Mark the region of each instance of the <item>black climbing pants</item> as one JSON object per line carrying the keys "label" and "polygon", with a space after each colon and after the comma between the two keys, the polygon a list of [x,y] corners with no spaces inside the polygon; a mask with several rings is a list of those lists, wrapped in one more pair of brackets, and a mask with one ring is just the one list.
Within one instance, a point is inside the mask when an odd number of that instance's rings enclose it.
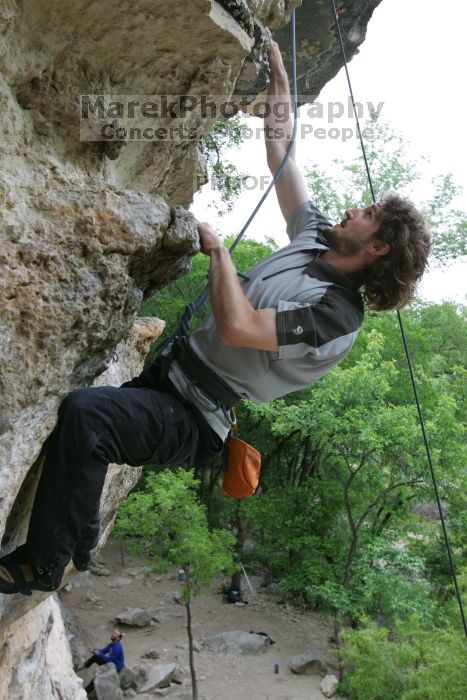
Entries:
{"label": "black climbing pants", "polygon": [[[88,668],[94,663],[100,666],[110,662],[102,659],[98,654],[93,654],[84,664],[84,668]],[[95,687],[94,683],[94,679],[85,687],[85,691],[88,695],[93,691]]]}
{"label": "black climbing pants", "polygon": [[88,668],[95,663],[95,664],[99,665],[103,665],[110,662],[108,661],[110,660],[103,660],[101,656],[97,654],[93,654],[92,656],[87,659],[83,666],[84,668]]}
{"label": "black climbing pants", "polygon": [[134,466],[153,464],[169,466],[199,461],[219,452],[222,448],[222,441],[204,420],[195,408],[178,397],[175,390],[161,391],[142,386],[139,378],[121,387],[96,387],[79,389],[70,393],[62,403],[59,409],[57,425],[47,441],[45,459],[33,506],[25,549],[28,562],[42,568],[61,569],[66,566],[75,552],[92,548],[97,542],[99,523],[99,503],[109,462]]}

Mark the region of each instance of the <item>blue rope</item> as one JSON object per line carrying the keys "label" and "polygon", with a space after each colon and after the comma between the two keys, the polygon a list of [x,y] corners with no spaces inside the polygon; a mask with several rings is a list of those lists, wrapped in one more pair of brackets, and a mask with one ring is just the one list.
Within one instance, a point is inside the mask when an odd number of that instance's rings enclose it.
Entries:
{"label": "blue rope", "polygon": [[[295,9],[291,18],[292,69],[293,101],[294,122],[292,135],[285,154],[282,161],[271,182],[229,249],[229,253],[232,254],[279,178],[283,172],[295,143],[296,138],[298,114],[297,111],[297,86],[296,63],[296,40],[295,17]],[[209,285],[207,285],[195,300],[186,306],[180,324],[183,333],[188,333],[191,321],[194,315],[205,303],[209,296]]]}

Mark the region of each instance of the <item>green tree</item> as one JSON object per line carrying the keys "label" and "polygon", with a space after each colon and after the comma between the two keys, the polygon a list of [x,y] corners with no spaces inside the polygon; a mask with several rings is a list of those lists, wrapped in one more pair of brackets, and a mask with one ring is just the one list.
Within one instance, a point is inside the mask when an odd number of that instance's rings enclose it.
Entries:
{"label": "green tree", "polygon": [[[310,601],[357,616],[365,610],[392,617],[398,608],[422,607],[429,588],[424,564],[427,547],[409,547],[403,556],[394,546],[411,528],[417,529],[418,518],[410,513],[413,502],[432,500],[432,488],[406,368],[393,314],[371,315],[354,350],[342,364],[312,388],[289,398],[261,405],[248,404],[250,419],[267,437],[261,495],[245,506],[254,538],[258,540],[259,556],[295,595],[306,595]],[[425,401],[425,416],[432,440],[432,449],[443,499],[448,506],[456,542],[462,542],[461,532],[466,523],[462,502],[465,443],[459,431],[462,419],[465,372],[460,371],[460,361],[466,342],[466,325],[452,304],[439,307],[421,306],[406,313],[413,335],[420,394]],[[373,561],[385,558],[388,568],[376,570]],[[305,452],[311,455],[311,468],[306,463]],[[305,468],[305,480],[295,477]],[[452,329],[452,340],[447,348],[446,339]],[[431,360],[444,351],[441,362]],[[430,543],[438,538],[430,531]],[[406,585],[412,575],[414,585]]]}
{"label": "green tree", "polygon": [[182,597],[186,610],[193,700],[197,700],[198,694],[193,649],[192,619],[191,602],[202,588],[210,585],[215,575],[221,572],[231,572],[233,565],[234,537],[225,530],[209,530],[204,507],[199,502],[196,491],[198,485],[191,471],[178,470],[147,474],[144,491],[135,492],[120,506],[114,531],[117,537],[124,539],[130,548],[149,559],[156,568],[175,567],[184,571],[185,579],[182,585]]}
{"label": "green tree", "polygon": [[378,626],[366,618],[361,628],[353,631],[349,630],[344,633],[345,644],[341,652],[344,663],[348,669],[341,687],[343,693],[355,700],[392,700],[397,697],[403,700],[462,700],[465,696],[465,670],[467,659],[467,649],[460,636],[457,628],[441,628],[437,626],[428,625],[415,616],[411,616],[398,622],[393,630]]}
{"label": "green tree", "polygon": [[[402,136],[390,125],[374,115],[365,126],[372,132],[372,138],[366,142],[366,152],[375,194],[377,200],[390,192],[396,192],[403,195],[411,195],[415,184],[420,181],[420,173],[427,161],[424,157],[414,160],[407,156],[406,145]],[[367,206],[372,203],[372,198],[365,167],[360,155],[350,163],[335,159],[332,173],[327,173],[315,165],[306,169],[307,184],[312,197],[331,221],[339,221],[346,209],[361,205]],[[455,198],[462,190],[454,181],[452,174],[445,174],[433,178],[431,183],[433,192],[431,198],[418,204],[427,218],[434,239],[433,258],[441,264],[467,253],[467,213],[455,206]]]}
{"label": "green tree", "polygon": [[[223,207],[215,206],[218,215],[222,216],[226,213],[231,211],[241,191],[247,174],[239,171],[235,165],[226,159],[226,152],[239,147],[244,142],[246,126],[239,116],[222,121],[216,122],[207,136],[201,140],[200,145],[201,151],[206,159],[211,188],[219,193]],[[214,207],[212,203],[207,206]]]}

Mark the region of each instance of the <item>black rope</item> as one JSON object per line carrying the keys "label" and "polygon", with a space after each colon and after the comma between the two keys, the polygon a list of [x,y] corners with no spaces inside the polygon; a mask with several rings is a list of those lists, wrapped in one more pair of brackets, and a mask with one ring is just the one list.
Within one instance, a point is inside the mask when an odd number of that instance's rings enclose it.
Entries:
{"label": "black rope", "polygon": [[[397,316],[408,366],[423,438],[440,518],[453,581],[462,621],[465,635],[467,638],[467,626],[453,558],[438,488],[433,462],[423,415],[418,393],[412,362],[401,313],[397,309]],[[330,0],[335,20],[335,25],[340,46],[351,99],[364,161],[373,202],[377,202],[375,196],[364,143],[361,131],[348,69],[347,60],[339,21],[340,16],[336,6],[335,0]]]}
{"label": "black rope", "polygon": [[343,58],[343,64],[345,71],[349,88],[350,95],[352,103],[353,111],[355,118],[365,166],[372,198],[374,203],[376,202],[371,176],[362,134],[354,97],[350,79],[344,45],[339,22],[340,16],[335,4],[334,0],[331,0],[335,19],[335,25]]}

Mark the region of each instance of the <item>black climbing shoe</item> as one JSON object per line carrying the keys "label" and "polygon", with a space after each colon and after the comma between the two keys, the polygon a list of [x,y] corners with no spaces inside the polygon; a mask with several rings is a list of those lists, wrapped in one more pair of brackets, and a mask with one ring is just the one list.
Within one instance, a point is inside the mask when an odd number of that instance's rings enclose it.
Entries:
{"label": "black climbing shoe", "polygon": [[83,572],[89,570],[91,565],[91,551],[86,551],[84,552],[76,552],[72,558],[73,565],[78,571]]}
{"label": "black climbing shoe", "polygon": [[[9,594],[20,593],[28,596],[32,595],[32,590],[45,591],[53,591],[58,589],[60,585],[64,570],[54,570],[38,567],[19,561],[15,551],[13,553],[0,559],[0,593]],[[9,576],[4,575],[7,571]]]}

